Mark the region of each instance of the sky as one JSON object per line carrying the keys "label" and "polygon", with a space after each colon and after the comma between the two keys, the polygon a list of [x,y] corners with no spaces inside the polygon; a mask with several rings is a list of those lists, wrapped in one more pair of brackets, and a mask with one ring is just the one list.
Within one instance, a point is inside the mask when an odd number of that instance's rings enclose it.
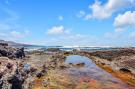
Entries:
{"label": "sky", "polygon": [[135,46],[135,0],[0,0],[0,39],[22,43],[31,44],[50,46],[58,45],[65,46],[120,46]]}

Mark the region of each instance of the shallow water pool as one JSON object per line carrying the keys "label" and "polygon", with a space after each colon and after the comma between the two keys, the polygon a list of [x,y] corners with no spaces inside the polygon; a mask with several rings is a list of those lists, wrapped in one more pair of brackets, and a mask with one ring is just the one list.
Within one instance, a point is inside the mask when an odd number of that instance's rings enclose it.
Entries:
{"label": "shallow water pool", "polygon": [[[90,59],[86,57],[77,55],[70,55],[72,56],[67,56],[65,63],[69,64],[70,65],[71,63],[75,65],[75,64],[79,63],[83,63],[86,65],[80,68],[76,67],[74,67],[74,66],[66,70],[65,74],[67,74],[77,81],[80,82],[80,80],[82,80],[81,82],[84,82],[89,84],[90,87],[92,83],[94,88],[95,86],[96,88],[97,89],[135,89],[135,87],[133,87],[129,85],[117,78],[113,76],[109,73],[104,70],[98,66]],[[94,81],[94,85],[93,83]]]}

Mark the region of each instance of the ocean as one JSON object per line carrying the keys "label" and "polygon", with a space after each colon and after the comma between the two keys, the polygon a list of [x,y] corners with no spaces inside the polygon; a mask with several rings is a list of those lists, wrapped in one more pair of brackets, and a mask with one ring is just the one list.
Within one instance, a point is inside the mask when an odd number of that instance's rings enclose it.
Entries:
{"label": "ocean", "polygon": [[24,46],[26,52],[27,51],[40,50],[45,50],[49,48],[59,48],[60,50],[69,51],[77,50],[84,51],[91,51],[89,52],[98,51],[111,50],[116,50],[122,48],[120,47],[86,47],[72,46]]}

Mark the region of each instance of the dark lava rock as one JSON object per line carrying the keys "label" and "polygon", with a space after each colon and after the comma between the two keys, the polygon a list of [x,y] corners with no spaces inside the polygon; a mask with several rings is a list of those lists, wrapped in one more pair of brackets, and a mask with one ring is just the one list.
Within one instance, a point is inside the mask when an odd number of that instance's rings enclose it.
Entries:
{"label": "dark lava rock", "polygon": [[16,58],[21,58],[21,60],[24,56],[25,58],[24,48],[20,48],[22,49],[17,50],[14,55],[15,55]]}
{"label": "dark lava rock", "polygon": [[32,73],[37,71],[37,69],[33,67],[32,67],[31,66],[30,71]]}
{"label": "dark lava rock", "polygon": [[8,43],[0,43],[1,46],[8,46]]}
{"label": "dark lava rock", "polygon": [[0,76],[0,80],[2,78],[3,74],[1,71]]}
{"label": "dark lava rock", "polygon": [[8,56],[8,52],[6,50],[0,49],[0,55],[6,57]]}
{"label": "dark lava rock", "polygon": [[10,69],[14,66],[10,63],[9,63],[5,66],[9,69]]}
{"label": "dark lava rock", "polygon": [[35,75],[39,78],[40,78],[45,75],[41,72],[40,72]]}
{"label": "dark lava rock", "polygon": [[0,45],[0,56],[5,57],[12,58],[10,59],[17,58],[21,58],[25,57],[25,55],[24,48],[16,49],[18,48],[13,48],[8,46],[4,46]]}
{"label": "dark lava rock", "polygon": [[121,68],[120,71],[122,72],[131,73],[131,71],[129,69],[125,68]]}
{"label": "dark lava rock", "polygon": [[11,89],[22,89],[22,86],[24,82],[24,79],[19,75],[13,75],[15,76],[11,77],[12,78],[7,81],[11,84],[12,84],[12,85]]}

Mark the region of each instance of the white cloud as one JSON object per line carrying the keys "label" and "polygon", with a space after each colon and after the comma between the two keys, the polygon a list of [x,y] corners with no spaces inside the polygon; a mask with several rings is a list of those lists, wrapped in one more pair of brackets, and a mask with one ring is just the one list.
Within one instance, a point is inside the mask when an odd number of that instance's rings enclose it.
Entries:
{"label": "white cloud", "polygon": [[63,16],[59,16],[58,18],[60,21],[64,20],[64,17]]}
{"label": "white cloud", "polygon": [[71,45],[75,46],[76,45],[80,45],[78,46],[82,45],[84,46],[85,44],[85,46],[89,45],[93,45],[99,41],[95,41],[98,39],[94,36],[88,35],[84,34],[86,35],[82,34],[79,34],[68,31],[70,30],[65,29],[65,27],[61,25],[59,26],[55,26],[48,30],[47,33],[48,34],[50,35],[45,35],[49,37],[49,41],[46,37],[44,40],[46,45],[49,45],[47,44],[52,45]]}
{"label": "white cloud", "polygon": [[29,30],[25,30],[24,32],[14,31],[16,30],[10,32],[11,37],[15,38],[13,39],[18,39],[26,37],[29,33]]}
{"label": "white cloud", "polygon": [[128,11],[123,14],[119,14],[115,19],[114,24],[115,27],[125,27],[130,26],[135,27],[135,11],[131,12],[132,11]]}
{"label": "white cloud", "polygon": [[125,29],[123,28],[116,28],[115,31],[116,33],[120,33],[125,31]]}
{"label": "white cloud", "polygon": [[51,28],[47,31],[47,34],[52,35],[62,35],[70,33],[71,32],[63,27],[65,26],[60,25],[62,26],[55,26]]}
{"label": "white cloud", "polygon": [[80,17],[78,18],[83,17],[85,16],[85,12],[81,10],[80,12],[79,10],[79,14],[78,12],[77,17]]}
{"label": "white cloud", "polygon": [[104,6],[101,5],[101,2],[97,1],[92,5],[88,7],[92,10],[92,12],[91,16],[94,18],[101,19],[108,18],[112,13],[112,11],[108,11],[109,8],[106,7],[106,5]]}
{"label": "white cloud", "polygon": [[[18,40],[22,39],[29,35],[30,31],[28,29],[18,26],[14,25],[16,24],[1,23],[0,24],[0,39],[9,40],[15,41]],[[22,31],[17,30],[19,29]]]}
{"label": "white cloud", "polygon": [[97,40],[94,36],[79,34],[75,34],[71,33],[65,36],[66,35],[58,35],[57,37],[53,36],[51,36],[49,40],[47,39],[45,39],[45,43],[51,45],[61,45],[66,46],[64,45],[68,46],[70,45],[71,46],[81,46],[94,45],[95,44],[96,46],[96,42],[99,42],[95,40]]}
{"label": "white cloud", "polygon": [[[11,38],[13,38],[18,39],[16,38],[20,39],[18,38],[23,38],[28,35],[29,35],[30,31],[27,29],[16,24],[2,23],[0,23],[0,39],[6,39],[4,40]],[[17,30],[19,29],[22,31]]]}
{"label": "white cloud", "polygon": [[135,0],[107,0],[107,3],[103,4],[103,3],[97,0],[94,1],[96,2],[88,7],[92,10],[92,13],[90,14],[86,14],[86,17],[84,18],[89,19],[93,18],[98,19],[105,19],[110,17],[113,13],[122,8],[125,7],[129,6],[134,4]]}
{"label": "white cloud", "polygon": [[14,41],[20,41],[28,36],[28,32],[27,34],[24,30],[23,32],[14,30],[13,31],[3,32],[0,33],[0,39]]}

